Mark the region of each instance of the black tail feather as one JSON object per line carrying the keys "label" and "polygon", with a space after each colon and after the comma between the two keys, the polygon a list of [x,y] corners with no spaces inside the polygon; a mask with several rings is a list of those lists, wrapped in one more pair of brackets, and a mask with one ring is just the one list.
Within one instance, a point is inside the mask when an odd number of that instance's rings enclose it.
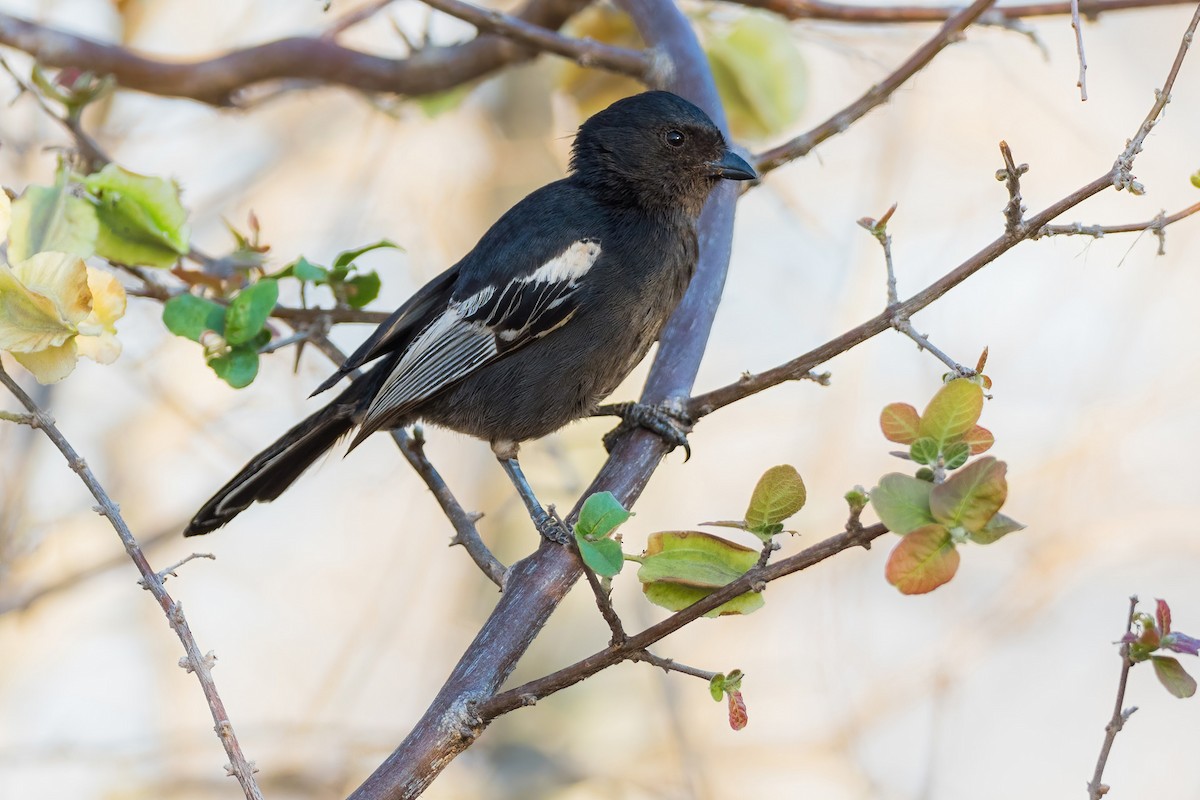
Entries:
{"label": "black tail feather", "polygon": [[331,403],[299,423],[254,458],[198,510],[184,532],[184,536],[193,536],[207,533],[224,525],[255,502],[268,502],[277,498],[309,467],[355,426],[355,418],[367,381],[356,381]]}

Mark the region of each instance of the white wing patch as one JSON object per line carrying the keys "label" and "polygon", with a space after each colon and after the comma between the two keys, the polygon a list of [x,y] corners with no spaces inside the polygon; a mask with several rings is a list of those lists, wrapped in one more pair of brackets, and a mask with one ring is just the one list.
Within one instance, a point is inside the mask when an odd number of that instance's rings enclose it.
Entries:
{"label": "white wing patch", "polygon": [[566,306],[582,278],[594,265],[602,252],[599,240],[583,239],[573,243],[562,252],[532,272],[500,288],[489,286],[468,297],[450,304],[446,310],[413,339],[369,406],[362,426],[369,429],[372,423],[428,397],[497,357],[501,352],[540,337],[565,324],[574,313],[574,306]]}

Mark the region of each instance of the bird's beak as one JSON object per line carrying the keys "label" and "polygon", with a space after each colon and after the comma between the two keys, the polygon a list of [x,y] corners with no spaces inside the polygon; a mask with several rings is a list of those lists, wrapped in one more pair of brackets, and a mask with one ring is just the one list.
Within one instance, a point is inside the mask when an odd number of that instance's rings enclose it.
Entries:
{"label": "bird's beak", "polygon": [[734,180],[753,180],[759,177],[754,168],[739,156],[731,151],[727,151],[719,161],[711,162],[707,165],[712,169],[711,176]]}

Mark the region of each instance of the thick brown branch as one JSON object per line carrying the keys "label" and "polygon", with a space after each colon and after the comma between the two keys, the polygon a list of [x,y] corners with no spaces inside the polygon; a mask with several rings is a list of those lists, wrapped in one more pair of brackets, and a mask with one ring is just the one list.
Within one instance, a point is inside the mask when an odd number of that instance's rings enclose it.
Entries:
{"label": "thick brown branch", "polygon": [[[812,19],[859,23],[923,23],[944,21],[959,11],[962,6],[905,5],[889,6],[834,3],[817,0],[729,0],[738,4],[766,9],[790,19]],[[1021,4],[1001,6],[988,13],[984,19],[996,18],[1007,21],[1046,16],[1060,16],[1070,14],[1073,6],[1069,0],[1064,2]],[[1191,4],[1195,0],[1079,0],[1078,7],[1083,16],[1093,19],[1103,12],[1153,8]]]}
{"label": "thick brown branch", "polygon": [[979,19],[997,0],[976,0],[971,5],[949,17],[937,33],[917,50],[899,67],[881,82],[871,87],[862,97],[810,131],[755,156],[755,166],[762,175],[790,161],[805,155],[822,142],[842,132],[867,113],[887,100],[901,85],[931,62],[946,46],[961,39],[965,29]]}
{"label": "thick brown branch", "polygon": [[643,654],[646,648],[732,599],[751,590],[754,586],[770,582],[809,567],[845,550],[860,546],[869,547],[870,543],[888,531],[882,523],[835,535],[792,556],[761,567],[755,567],[730,584],[651,627],[559,671],[504,692],[478,705],[476,710],[483,723],[575,684],[608,667]]}
{"label": "thick brown branch", "polygon": [[[532,46],[531,26],[550,33],[587,4],[589,0],[529,0],[512,18],[490,17],[487,25],[493,30],[505,29],[506,36],[487,34],[460,45],[426,48],[402,60],[372,55],[341,46],[330,37],[292,37],[234,51],[209,59],[190,62],[172,62],[144,57],[118,45],[104,43],[0,13],[0,44],[31,54],[46,66],[76,67],[114,76],[123,87],[153,94],[189,98],[215,105],[233,105],[238,91],[255,84],[278,79],[300,79],[347,86],[370,92],[421,95],[447,90],[508,65],[534,58],[540,51]],[[571,56],[598,68],[625,71],[637,68],[643,76],[649,62],[639,53],[600,46],[592,42],[578,42]],[[523,33],[523,44],[508,37],[516,33],[505,26],[505,19],[515,20]],[[556,38],[553,52],[568,53],[570,39]]]}

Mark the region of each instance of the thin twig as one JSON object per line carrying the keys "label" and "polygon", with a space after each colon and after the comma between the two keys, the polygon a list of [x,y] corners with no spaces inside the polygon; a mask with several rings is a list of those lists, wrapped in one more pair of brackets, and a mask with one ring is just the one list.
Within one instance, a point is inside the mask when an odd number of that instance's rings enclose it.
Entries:
{"label": "thin twig", "polygon": [[[1123,708],[1129,672],[1133,664],[1130,654],[1130,644],[1124,641],[1121,645],[1119,652],[1122,660],[1122,664],[1113,714],[1105,728],[1105,735],[1092,778],[1088,785],[1089,800],[1100,800],[1110,788],[1102,783],[1103,772],[1116,736],[1130,716],[1136,711],[1136,707]],[[1132,633],[1134,616],[1139,598],[1135,595],[1130,597],[1126,633]]]}
{"label": "thin twig", "polygon": [[628,660],[635,662],[644,662],[660,668],[667,672],[677,672],[710,681],[719,673],[700,669],[678,662],[673,659],[660,657],[651,653],[647,650],[642,650],[629,655]]}
{"label": "thin twig", "polygon": [[1077,85],[1081,93],[1081,101],[1087,101],[1086,77],[1087,64],[1084,49],[1080,17],[1079,0],[1070,0],[1071,12],[1071,23],[1074,30],[1079,64],[1079,71]]}
{"label": "thin twig", "polygon": [[327,38],[335,38],[350,28],[371,18],[388,6],[396,0],[374,0],[360,7],[349,12],[335,20],[325,31],[323,36]]}
{"label": "thin twig", "polygon": [[919,350],[927,351],[948,367],[958,377],[969,377],[974,375],[975,371],[962,365],[933,344],[926,335],[919,333],[913,326],[910,319],[906,317],[894,316],[890,323],[892,328],[905,335],[917,344]]}
{"label": "thin twig", "polygon": [[611,601],[611,589],[602,585],[595,572],[583,559],[577,548],[573,548],[578,554],[583,573],[593,593],[597,607],[611,631],[610,645],[615,645],[624,642],[627,637],[623,624]]}
{"label": "thin twig", "polygon": [[[201,559],[216,560],[215,554],[210,553],[193,553],[180,560],[170,566],[158,571],[156,574],[159,580],[165,584],[168,577],[178,577],[177,570],[183,565],[195,559]],[[145,579],[139,579],[138,584],[145,589],[151,588]]]}
{"label": "thin twig", "polygon": [[162,580],[150,565],[136,539],[132,534],[117,507],[86,463],[52,421],[8,374],[0,363],[0,381],[37,420],[36,428],[41,429],[63,455],[71,469],[76,472],[98,503],[96,510],[107,518],[117,533],[126,551],[142,576],[142,580],[158,602],[185,649],[186,656],[183,661],[191,672],[195,673],[208,703],[218,736],[230,760],[226,768],[228,773],[237,778],[247,800],[262,800],[262,794],[253,776],[256,769],[253,762],[246,759],[212,677],[208,658],[201,653],[180,606],[164,588]]}
{"label": "thin twig", "polygon": [[1173,87],[1200,20],[1200,5],[1198,5],[1187,30],[1183,36],[1175,58],[1162,88],[1156,91],[1154,104],[1136,133],[1114,163],[1114,171],[1113,183],[1118,190],[1125,189],[1136,195],[1144,194],[1144,187],[1135,180],[1131,170],[1135,157],[1141,152],[1144,141],[1158,121],[1165,107],[1170,101]]}
{"label": "thin twig", "polygon": [[1082,235],[1100,238],[1106,235],[1135,232],[1152,231],[1159,240],[1159,255],[1165,254],[1165,228],[1200,211],[1200,203],[1196,203],[1174,214],[1166,215],[1162,212],[1153,219],[1146,222],[1118,225],[1085,225],[1079,222],[1061,225],[1046,225],[1031,238],[1037,238],[1045,236],[1061,236]]}
{"label": "thin twig", "polygon": [[17,413],[0,410],[0,421],[10,422],[10,423],[26,425],[32,427],[37,427],[38,423],[38,418],[32,414]]}
{"label": "thin twig", "polygon": [[458,0],[421,0],[430,7],[471,24],[481,32],[501,35],[523,45],[567,58],[586,68],[601,68],[620,74],[624,74],[651,85],[658,79],[651,73],[655,62],[644,52],[605,44],[589,39],[577,39],[565,36],[542,26],[531,24],[520,18]]}
{"label": "thin twig", "polygon": [[867,113],[887,100],[899,87],[933,60],[946,46],[963,38],[963,31],[993,6],[996,0],[976,0],[971,5],[949,17],[936,34],[919,48],[899,67],[879,83],[873,86],[856,101],[811,130],[787,142],[756,155],[753,160],[760,176],[790,161],[805,155],[822,142],[843,131]]}
{"label": "thin twig", "polygon": [[1026,208],[1022,203],[1020,180],[1023,175],[1029,171],[1029,165],[1024,163],[1019,165],[1015,163],[1009,146],[1006,141],[1001,140],[999,146],[1005,166],[998,170],[995,175],[996,179],[1005,183],[1009,194],[1009,200],[1003,210],[1006,226],[1006,232],[1012,233],[1022,225]]}

